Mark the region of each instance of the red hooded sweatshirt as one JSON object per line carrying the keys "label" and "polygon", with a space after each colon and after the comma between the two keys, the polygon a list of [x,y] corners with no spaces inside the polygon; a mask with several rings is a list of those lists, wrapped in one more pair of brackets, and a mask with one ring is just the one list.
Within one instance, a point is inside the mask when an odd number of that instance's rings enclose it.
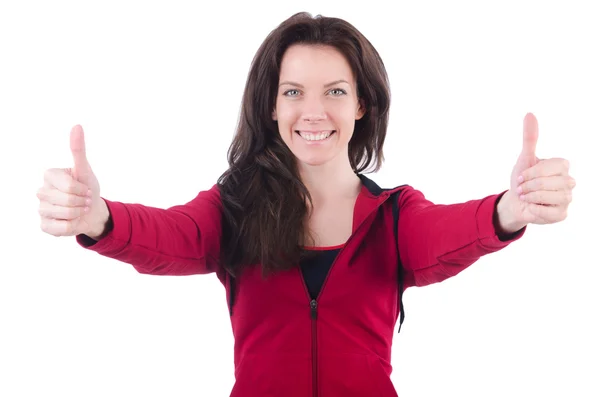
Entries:
{"label": "red hooded sweatshirt", "polygon": [[[139,273],[158,275],[186,275],[214,273],[224,286],[235,340],[234,359],[236,381],[230,397],[390,397],[398,395],[391,381],[391,349],[395,326],[401,313],[403,291],[412,286],[423,286],[442,281],[457,274],[486,254],[499,250],[523,236],[525,229],[504,238],[498,235],[494,216],[496,204],[504,192],[480,199],[452,205],[436,205],[426,199],[422,193],[408,185],[384,190],[363,175],[359,175],[363,184],[354,209],[352,233],[332,264],[317,298],[311,299],[300,270],[296,268],[262,279],[260,266],[249,267],[235,281],[218,263],[221,233],[221,204],[218,185],[201,192],[191,202],[165,209],[105,200],[111,214],[113,229],[97,243],[83,235],[76,236],[80,245],[101,255],[131,264]],[[397,201],[398,212],[394,211],[393,199]],[[396,212],[398,228],[394,231]]]}

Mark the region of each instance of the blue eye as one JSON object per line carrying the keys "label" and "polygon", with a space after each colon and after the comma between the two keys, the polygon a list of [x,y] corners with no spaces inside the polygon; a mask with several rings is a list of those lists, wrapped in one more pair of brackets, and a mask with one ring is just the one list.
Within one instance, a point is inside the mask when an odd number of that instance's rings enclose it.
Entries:
{"label": "blue eye", "polygon": [[[334,94],[334,96],[340,96],[345,95],[348,93],[344,90],[339,88],[333,88],[335,89],[331,89],[330,92],[334,92],[336,91],[340,92],[338,94]],[[296,89],[289,89],[291,90],[286,90],[283,94],[284,96],[288,96],[288,97],[292,96],[296,96],[300,94],[293,95],[289,95],[289,93],[294,92],[300,92]]]}
{"label": "blue eye", "polygon": [[342,89],[336,88],[335,88],[330,91],[338,91],[342,93],[338,95],[334,95],[337,96],[346,95],[346,91]]}

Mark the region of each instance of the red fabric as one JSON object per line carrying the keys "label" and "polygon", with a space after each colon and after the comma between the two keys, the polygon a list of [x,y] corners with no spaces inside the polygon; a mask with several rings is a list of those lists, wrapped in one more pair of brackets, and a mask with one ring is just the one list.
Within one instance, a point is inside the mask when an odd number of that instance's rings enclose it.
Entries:
{"label": "red fabric", "polygon": [[[364,185],[355,205],[352,235],[333,264],[317,302],[316,316],[299,268],[262,280],[259,267],[250,268],[236,280],[231,320],[235,340],[234,357],[236,382],[231,393],[233,397],[279,396],[294,397],[389,397],[398,395],[391,381],[391,344],[400,309],[398,298],[399,291],[391,203],[388,196],[400,189],[398,236],[400,255],[405,272],[403,289],[440,282],[459,273],[484,255],[499,250],[523,236],[525,228],[507,241],[501,241],[496,233],[493,220],[495,205],[503,193],[459,204],[435,205],[426,199],[420,191],[406,185],[392,190],[372,192]],[[164,209],[105,200],[113,218],[114,228],[106,237],[92,245],[82,236],[76,236],[79,244],[102,255],[131,264],[139,273],[161,275],[185,275],[215,273],[225,287],[227,299],[231,284],[229,276],[218,266],[220,243],[221,202],[216,184],[186,204]]]}

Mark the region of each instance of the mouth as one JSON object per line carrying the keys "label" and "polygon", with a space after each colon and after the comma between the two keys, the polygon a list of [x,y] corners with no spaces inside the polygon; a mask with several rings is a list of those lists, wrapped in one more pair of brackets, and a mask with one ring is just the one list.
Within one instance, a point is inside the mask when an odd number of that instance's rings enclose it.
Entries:
{"label": "mouth", "polygon": [[337,132],[336,130],[322,131],[315,132],[309,131],[294,130],[294,132],[300,136],[303,140],[311,142],[316,142],[325,141],[329,139]]}

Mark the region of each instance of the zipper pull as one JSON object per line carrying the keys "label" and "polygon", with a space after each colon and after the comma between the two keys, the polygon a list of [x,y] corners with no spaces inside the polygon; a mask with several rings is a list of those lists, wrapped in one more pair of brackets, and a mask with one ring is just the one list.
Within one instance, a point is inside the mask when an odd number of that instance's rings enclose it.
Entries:
{"label": "zipper pull", "polygon": [[314,298],[310,303],[311,313],[311,317],[312,319],[316,319],[317,317],[317,302]]}

